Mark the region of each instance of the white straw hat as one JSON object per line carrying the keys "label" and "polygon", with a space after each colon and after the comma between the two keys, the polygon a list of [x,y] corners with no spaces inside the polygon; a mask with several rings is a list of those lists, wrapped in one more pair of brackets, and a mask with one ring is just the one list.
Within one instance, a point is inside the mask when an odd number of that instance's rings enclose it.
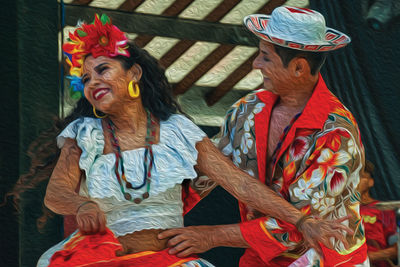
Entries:
{"label": "white straw hat", "polygon": [[247,28],[257,36],[262,39],[280,46],[305,51],[321,52],[334,50],[345,46],[352,41],[350,37],[343,33],[331,28],[326,27],[323,15],[316,11],[310,9],[293,7],[282,6],[275,9],[271,15],[257,14],[249,15],[244,18],[244,23]]}

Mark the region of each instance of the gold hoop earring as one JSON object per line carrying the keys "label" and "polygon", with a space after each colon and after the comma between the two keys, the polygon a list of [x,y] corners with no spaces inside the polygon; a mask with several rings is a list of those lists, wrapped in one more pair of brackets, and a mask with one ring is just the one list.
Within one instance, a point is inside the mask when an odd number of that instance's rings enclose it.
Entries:
{"label": "gold hoop earring", "polygon": [[96,112],[96,110],[94,106],[93,107],[93,113],[96,117],[102,119],[100,118],[104,118],[108,115],[106,114],[103,116],[99,116]]}
{"label": "gold hoop earring", "polygon": [[133,85],[134,81],[132,80],[131,80],[128,85],[128,89],[129,95],[133,98],[138,98],[140,95],[140,89],[138,83],[135,83],[135,89],[133,89]]}

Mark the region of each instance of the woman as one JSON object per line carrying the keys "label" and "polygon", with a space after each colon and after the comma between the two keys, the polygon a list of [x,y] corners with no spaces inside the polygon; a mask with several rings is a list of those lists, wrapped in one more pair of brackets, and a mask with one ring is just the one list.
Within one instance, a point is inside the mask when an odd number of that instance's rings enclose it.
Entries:
{"label": "woman", "polygon": [[[303,233],[318,225],[316,221],[303,217],[301,213],[266,187],[237,168],[217,150],[203,132],[183,115],[178,115],[179,107],[170,95],[170,87],[162,70],[149,54],[128,41],[124,34],[104,15],[100,18],[96,15],[94,24],[83,24],[70,35],[70,40],[64,47],[75,87],[83,92],[85,97],[80,100],[73,116],[78,118],[66,127],[57,138],[61,153],[49,182],[44,204],[55,213],[66,215],[75,215],[79,230],[44,254],[39,261],[38,266],[103,266],[190,266],[213,266],[207,262],[194,256],[183,259],[167,254],[167,240],[160,240],[156,237],[161,230],[183,226],[182,182],[186,179],[194,181],[197,176],[195,169],[221,185],[235,196],[259,210],[297,225],[303,225]],[[74,191],[80,187],[79,194]]]}

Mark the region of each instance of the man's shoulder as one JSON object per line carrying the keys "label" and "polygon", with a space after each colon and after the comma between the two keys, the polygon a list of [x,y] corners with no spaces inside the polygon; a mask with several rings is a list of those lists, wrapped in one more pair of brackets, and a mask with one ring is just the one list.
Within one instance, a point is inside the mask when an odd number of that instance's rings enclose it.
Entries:
{"label": "man's shoulder", "polygon": [[321,99],[322,103],[321,104],[325,107],[323,108],[328,109],[324,111],[328,114],[328,118],[325,123],[326,124],[327,123],[331,124],[332,123],[338,124],[343,126],[346,125],[349,127],[353,127],[358,128],[358,126],[354,116],[348,108],[340,101],[338,97],[334,95],[331,91],[327,90],[327,94],[326,96],[325,94],[323,99]]}
{"label": "man's shoulder", "polygon": [[263,92],[267,92],[263,89],[259,89],[251,92],[246,95],[235,102],[228,111],[227,114],[231,119],[232,120],[237,119],[241,117],[245,117],[260,112],[265,105],[263,101],[260,99],[259,95],[265,93]]}
{"label": "man's shoulder", "polygon": [[258,95],[263,93],[267,91],[263,89],[260,89],[252,91],[241,98],[234,103],[231,107],[233,108],[237,108],[242,105],[242,106],[247,105],[252,105],[252,104],[261,102],[260,97],[259,99]]}

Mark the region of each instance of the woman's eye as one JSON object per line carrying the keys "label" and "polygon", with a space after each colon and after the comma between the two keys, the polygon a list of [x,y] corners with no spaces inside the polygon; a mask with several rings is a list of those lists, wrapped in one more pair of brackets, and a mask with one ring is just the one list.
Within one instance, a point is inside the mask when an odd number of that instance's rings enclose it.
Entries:
{"label": "woman's eye", "polygon": [[88,82],[89,78],[84,78],[83,80],[82,78],[82,83],[85,84]]}
{"label": "woman's eye", "polygon": [[270,61],[267,57],[263,57],[263,60],[266,61]]}
{"label": "woman's eye", "polygon": [[105,66],[101,68],[100,68],[98,73],[100,74],[109,68]]}

